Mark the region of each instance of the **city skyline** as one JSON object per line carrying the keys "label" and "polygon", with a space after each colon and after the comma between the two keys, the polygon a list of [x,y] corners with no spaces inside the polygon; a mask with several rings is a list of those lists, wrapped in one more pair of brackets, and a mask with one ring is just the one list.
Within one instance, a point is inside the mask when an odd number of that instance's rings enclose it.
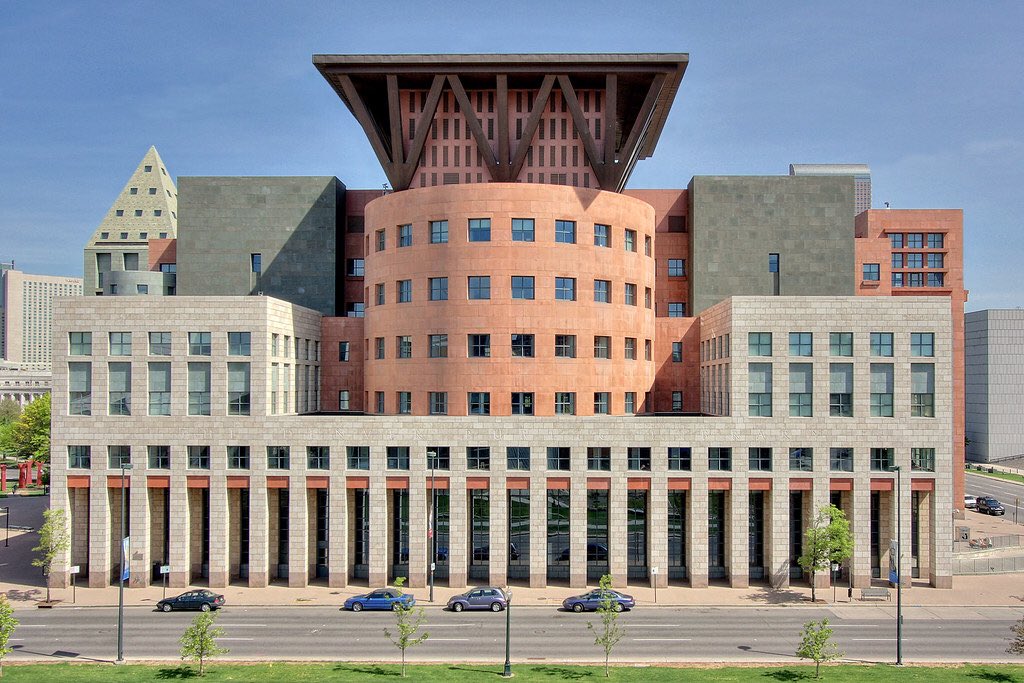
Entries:
{"label": "city skyline", "polygon": [[[214,9],[153,8],[127,25],[118,10],[89,3],[52,9],[12,8],[0,53],[11,67],[1,79],[10,104],[0,130],[8,144],[0,170],[0,230],[5,258],[26,272],[81,276],[81,251],[149,145],[156,145],[172,175],[335,175],[353,189],[380,187],[385,178],[356,122],[339,109],[311,63],[313,53],[620,52],[689,52],[690,63],[656,154],[638,165],[628,188],[683,187],[693,175],[786,174],[790,163],[866,163],[872,168],[875,208],[963,207],[965,214],[967,310],[1015,306],[1023,297],[1013,277],[1016,256],[1024,245],[1013,219],[1024,208],[1018,195],[1024,150],[1019,129],[1022,98],[1011,68],[1022,60],[1013,31],[1022,10],[1007,4],[986,6],[984,13],[952,5],[928,12],[871,4],[826,7],[811,17],[802,6],[784,5],[763,17],[753,5],[716,9],[652,5],[647,13],[622,12],[622,6],[599,2],[584,13],[537,4],[520,4],[518,16],[504,18],[502,33],[479,30],[481,18],[452,2],[444,13],[408,5],[386,34],[371,29],[385,22],[375,7],[308,6],[285,10],[262,6],[244,15]],[[534,22],[533,12],[543,12],[551,21]],[[38,41],[44,30],[60,40]],[[54,175],[64,183],[55,194]]]}

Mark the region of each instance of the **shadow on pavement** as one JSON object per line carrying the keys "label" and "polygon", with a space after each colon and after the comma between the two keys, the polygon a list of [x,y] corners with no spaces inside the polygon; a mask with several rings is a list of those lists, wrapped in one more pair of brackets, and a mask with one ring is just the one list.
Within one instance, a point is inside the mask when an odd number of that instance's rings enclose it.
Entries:
{"label": "shadow on pavement", "polygon": [[533,672],[547,676],[564,680],[578,680],[586,678],[590,678],[594,675],[588,671],[582,671],[565,667],[542,665],[531,667]]}
{"label": "shadow on pavement", "polygon": [[753,602],[765,604],[788,604],[804,602],[808,598],[802,593],[797,591],[785,589],[774,589],[766,587],[753,594],[743,596],[743,599]]}
{"label": "shadow on pavement", "polygon": [[195,670],[188,666],[180,666],[172,668],[163,668],[157,671],[155,678],[162,680],[181,680],[194,678],[199,675]]}
{"label": "shadow on pavement", "polygon": [[335,671],[342,672],[351,672],[358,673],[370,676],[381,676],[396,677],[400,676],[400,671],[396,670],[389,670],[379,666],[362,666],[340,665],[335,667]]}
{"label": "shadow on pavement", "polygon": [[449,671],[455,671],[470,672],[501,677],[503,673],[503,671],[492,669],[487,669],[475,668],[471,666],[463,665],[461,666],[455,665],[449,667]]}
{"label": "shadow on pavement", "polygon": [[763,676],[779,681],[795,681],[814,678],[813,676],[807,673],[794,671],[787,669],[775,669],[777,670],[768,671],[763,674]]}

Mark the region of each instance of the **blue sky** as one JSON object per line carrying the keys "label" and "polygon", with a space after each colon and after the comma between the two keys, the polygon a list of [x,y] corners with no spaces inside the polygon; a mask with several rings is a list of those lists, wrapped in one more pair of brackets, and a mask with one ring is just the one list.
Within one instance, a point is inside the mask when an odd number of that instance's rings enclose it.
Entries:
{"label": "blue sky", "polygon": [[1024,3],[808,2],[514,2],[506,10],[484,2],[98,2],[4,3],[0,28],[0,260],[14,259],[24,271],[81,276],[82,248],[150,144],[156,145],[172,175],[336,175],[350,188],[379,187],[385,178],[355,121],[310,63],[313,53],[636,52],[689,52],[691,61],[654,157],[639,163],[629,187],[683,187],[694,174],[786,174],[790,163],[867,163],[872,167],[875,207],[888,200],[894,208],[964,208],[968,310],[1024,305],[1024,283],[1018,263],[1024,253],[1024,88],[1022,84]]}

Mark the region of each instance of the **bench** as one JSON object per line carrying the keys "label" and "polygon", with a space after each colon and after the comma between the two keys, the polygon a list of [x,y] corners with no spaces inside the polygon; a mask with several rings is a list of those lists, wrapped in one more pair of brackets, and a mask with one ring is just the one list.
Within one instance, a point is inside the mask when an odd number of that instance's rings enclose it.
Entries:
{"label": "bench", "polygon": [[861,600],[870,599],[880,599],[891,600],[891,597],[889,589],[884,587],[870,587],[861,589]]}

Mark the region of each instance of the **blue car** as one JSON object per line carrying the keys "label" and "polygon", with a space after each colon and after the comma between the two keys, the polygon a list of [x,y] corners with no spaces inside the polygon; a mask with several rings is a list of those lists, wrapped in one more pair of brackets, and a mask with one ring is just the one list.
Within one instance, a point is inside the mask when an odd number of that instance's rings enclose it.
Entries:
{"label": "blue car", "polygon": [[383,588],[366,594],[354,596],[346,600],[343,608],[357,613],[364,609],[371,610],[396,610],[401,607],[410,608],[415,605],[415,597],[410,593],[403,593],[399,588]]}
{"label": "blue car", "polygon": [[574,612],[593,611],[600,607],[603,599],[607,597],[611,599],[613,610],[619,613],[625,609],[632,609],[635,605],[635,599],[631,596],[612,590],[604,592],[598,588],[585,594],[566,598],[562,604],[563,608]]}

